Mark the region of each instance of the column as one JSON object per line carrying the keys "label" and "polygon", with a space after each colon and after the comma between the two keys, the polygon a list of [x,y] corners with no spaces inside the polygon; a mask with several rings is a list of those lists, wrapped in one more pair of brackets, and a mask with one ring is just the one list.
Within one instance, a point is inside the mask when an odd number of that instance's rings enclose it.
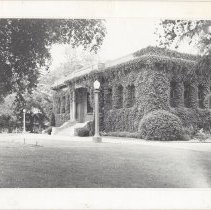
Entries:
{"label": "column", "polygon": [[73,89],[73,91],[72,98],[73,96],[72,101],[72,118],[74,122],[76,119],[76,113],[75,115],[76,111],[76,98],[75,89]]}

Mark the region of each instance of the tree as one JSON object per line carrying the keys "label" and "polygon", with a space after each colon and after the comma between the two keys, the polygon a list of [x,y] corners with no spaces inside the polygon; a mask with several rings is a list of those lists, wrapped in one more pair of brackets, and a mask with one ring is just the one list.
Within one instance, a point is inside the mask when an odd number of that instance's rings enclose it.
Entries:
{"label": "tree", "polygon": [[[4,102],[0,103],[0,118],[2,117],[2,122],[7,122],[3,119],[6,119],[4,115],[8,115],[13,123],[14,127],[22,127],[23,117],[23,109],[25,108],[27,111],[26,117],[29,122],[29,126],[27,123],[27,130],[33,131],[34,120],[38,121],[41,126],[47,121],[53,126],[56,124],[53,121],[52,110],[53,107],[51,86],[53,85],[55,81],[61,78],[61,75],[68,76],[74,71],[81,67],[93,64],[97,62],[97,58],[96,54],[85,51],[80,48],[74,49],[69,45],[65,45],[64,58],[65,58],[64,62],[54,68],[49,68],[49,71],[42,71],[38,80],[37,87],[33,89],[30,93],[26,91],[25,93],[16,95],[15,93],[9,95],[5,97]],[[36,112],[39,111],[39,113]]]}
{"label": "tree", "polygon": [[75,71],[80,70],[81,68],[90,66],[96,64],[98,61],[98,57],[94,52],[90,52],[86,50],[84,50],[80,48],[74,48],[73,49],[71,45],[63,45],[64,52],[63,53],[63,60],[62,62],[52,66],[49,69],[49,71],[43,71],[43,73],[39,80],[39,86],[46,86],[44,87],[48,89],[49,92],[49,89],[55,82],[63,77],[64,78],[68,77],[72,73]]}
{"label": "tree", "polygon": [[74,19],[70,20],[66,19],[58,19],[60,20],[50,19],[0,19],[0,82],[1,88],[0,97],[4,97],[8,93],[15,92],[19,95],[18,98],[26,91],[31,92],[37,85],[40,71],[39,70],[43,68],[48,68],[50,61],[50,55],[49,51],[52,44],[57,43],[67,43],[72,45],[73,48],[82,45],[85,49],[89,48],[92,51],[97,51],[102,44],[106,32],[104,24],[102,20],[88,19]]}
{"label": "tree", "polygon": [[156,33],[158,37],[157,41],[159,46],[163,47],[167,47],[178,48],[181,43],[184,42],[188,42],[188,44],[191,44],[197,46],[199,53],[204,54],[209,54],[211,50],[211,21],[205,20],[162,20],[157,28]]}

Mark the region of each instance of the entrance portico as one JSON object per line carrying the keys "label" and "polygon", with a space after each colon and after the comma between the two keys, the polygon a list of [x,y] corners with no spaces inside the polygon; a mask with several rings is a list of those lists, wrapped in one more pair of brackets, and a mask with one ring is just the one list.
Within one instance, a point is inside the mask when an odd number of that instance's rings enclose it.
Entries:
{"label": "entrance portico", "polygon": [[77,123],[82,123],[91,120],[93,120],[93,109],[91,106],[90,100],[89,93],[87,90],[87,88],[81,87],[77,88],[73,91],[73,108],[72,110],[73,120],[79,122]]}

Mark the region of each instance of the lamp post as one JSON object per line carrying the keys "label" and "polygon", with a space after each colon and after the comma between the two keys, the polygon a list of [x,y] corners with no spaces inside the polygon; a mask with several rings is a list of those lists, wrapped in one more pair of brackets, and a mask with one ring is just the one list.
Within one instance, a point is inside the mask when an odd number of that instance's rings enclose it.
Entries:
{"label": "lamp post", "polygon": [[99,95],[100,89],[99,91],[100,86],[100,82],[96,80],[94,83],[94,95],[95,111],[94,109],[95,113],[95,135],[93,137],[93,141],[97,143],[103,142],[102,141],[102,139],[100,135],[99,134]]}
{"label": "lamp post", "polygon": [[27,110],[23,109],[23,133],[26,133],[26,126],[25,117],[26,111]]}

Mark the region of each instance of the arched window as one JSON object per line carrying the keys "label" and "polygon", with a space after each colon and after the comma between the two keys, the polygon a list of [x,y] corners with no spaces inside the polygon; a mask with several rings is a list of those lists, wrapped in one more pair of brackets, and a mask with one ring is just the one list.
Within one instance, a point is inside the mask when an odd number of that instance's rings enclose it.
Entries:
{"label": "arched window", "polygon": [[199,85],[198,88],[198,102],[199,108],[204,109],[205,108],[204,103],[205,95],[204,94],[204,90],[205,88],[201,85]]}
{"label": "arched window", "polygon": [[113,105],[112,100],[112,88],[108,88],[107,91],[107,99],[106,101],[108,109],[109,110],[113,109],[112,108],[112,103]]}
{"label": "arched window", "polygon": [[60,114],[61,102],[60,98],[58,98],[57,105],[57,114]]}
{"label": "arched window", "polygon": [[176,100],[175,102],[176,98],[176,82],[175,81],[171,81],[170,84],[170,106],[172,107],[176,107]]}
{"label": "arched window", "polygon": [[62,113],[65,113],[65,96],[63,96],[62,99]]}
{"label": "arched window", "polygon": [[126,105],[128,108],[133,106],[135,103],[135,87],[132,83],[132,85],[128,85],[127,88],[127,104]]}
{"label": "arched window", "polygon": [[119,109],[123,107],[123,86],[121,85],[120,84],[117,88],[117,102],[116,100],[117,104],[116,102],[116,108]]}
{"label": "arched window", "polygon": [[186,83],[184,83],[184,103],[185,107],[190,108],[191,104],[191,93],[190,95],[191,88],[190,84]]}

